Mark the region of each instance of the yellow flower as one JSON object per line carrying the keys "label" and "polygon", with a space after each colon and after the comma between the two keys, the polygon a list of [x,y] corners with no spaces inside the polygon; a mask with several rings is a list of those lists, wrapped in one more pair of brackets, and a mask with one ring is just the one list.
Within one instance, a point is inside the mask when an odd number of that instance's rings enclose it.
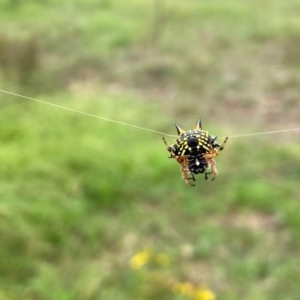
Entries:
{"label": "yellow flower", "polygon": [[133,269],[138,269],[142,267],[146,264],[147,264],[150,258],[150,256],[149,252],[145,251],[140,251],[142,252],[139,252],[132,257],[130,261],[130,267]]}
{"label": "yellow flower", "polygon": [[174,292],[178,294],[186,296],[191,297],[194,295],[195,289],[194,291],[194,287],[191,283],[187,282],[183,282],[185,283],[178,283],[174,284],[173,289]]}
{"label": "yellow flower", "polygon": [[195,291],[193,299],[194,298],[196,300],[215,300],[216,298],[213,292],[207,289],[200,288]]}
{"label": "yellow flower", "polygon": [[158,254],[156,257],[156,263],[159,265],[164,266],[169,265],[170,261],[169,257],[165,254],[161,253],[162,254]]}

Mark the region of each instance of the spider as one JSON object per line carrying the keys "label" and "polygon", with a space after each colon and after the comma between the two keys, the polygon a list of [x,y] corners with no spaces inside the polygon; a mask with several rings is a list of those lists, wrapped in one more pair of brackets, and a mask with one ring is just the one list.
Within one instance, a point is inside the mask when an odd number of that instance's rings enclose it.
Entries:
{"label": "spider", "polygon": [[[178,134],[178,136],[173,145],[169,146],[163,136],[163,140],[168,150],[170,153],[170,157],[177,161],[181,166],[180,172],[181,170],[182,177],[186,184],[191,186],[195,186],[190,180],[195,181],[195,174],[204,173],[206,181],[208,179],[208,175],[213,174],[212,182],[218,175],[216,164],[214,158],[218,156],[223,149],[229,137],[226,137],[222,145],[220,145],[216,142],[217,136],[210,136],[207,131],[202,130],[201,122],[200,118],[197,122],[196,126],[193,130],[185,131],[176,124],[175,124]],[[210,168],[210,172],[206,171]]]}

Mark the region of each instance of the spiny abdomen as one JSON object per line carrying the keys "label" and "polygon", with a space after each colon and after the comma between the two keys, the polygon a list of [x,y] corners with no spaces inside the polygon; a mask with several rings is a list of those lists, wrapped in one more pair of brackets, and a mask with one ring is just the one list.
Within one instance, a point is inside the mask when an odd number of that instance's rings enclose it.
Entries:
{"label": "spiny abdomen", "polygon": [[207,132],[206,131],[198,130],[190,130],[188,131],[183,133],[179,135],[175,141],[174,145],[172,146],[173,150],[173,152],[178,156],[189,155],[198,155],[200,154],[209,152],[210,148],[210,138]]}

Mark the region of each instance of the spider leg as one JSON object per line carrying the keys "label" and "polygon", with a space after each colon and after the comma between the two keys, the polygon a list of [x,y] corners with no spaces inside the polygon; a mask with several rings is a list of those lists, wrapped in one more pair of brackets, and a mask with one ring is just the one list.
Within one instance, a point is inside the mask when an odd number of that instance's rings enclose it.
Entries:
{"label": "spider leg", "polygon": [[171,158],[176,159],[177,156],[175,154],[172,150],[171,148],[167,143],[164,137],[162,137],[163,141],[165,144],[167,149],[170,153],[170,156],[167,158]]}
{"label": "spider leg", "polygon": [[208,178],[208,174],[209,176],[210,172],[209,173],[205,172],[205,180],[209,179]]}
{"label": "spider leg", "polygon": [[163,141],[166,146],[166,147],[169,152],[170,150],[169,151],[170,148],[166,141],[164,137],[162,137]]}
{"label": "spider leg", "polygon": [[216,163],[214,159],[209,159],[208,162],[209,167],[211,170],[210,172],[206,172],[205,174],[205,178],[206,180],[208,179],[208,175],[212,174],[215,176],[212,179],[213,182],[218,175],[218,172],[216,167]]}
{"label": "spider leg", "polygon": [[[190,156],[178,156],[176,157],[177,162],[181,164],[181,169],[180,169],[182,177],[186,184],[192,186],[196,186],[190,182],[190,179],[194,179],[192,180],[195,181],[195,179],[193,175],[189,170],[189,164],[188,157]],[[190,174],[192,175],[192,178],[189,177],[189,173]]]}
{"label": "spider leg", "polygon": [[229,137],[226,137],[223,143],[217,151],[219,155],[220,151],[222,151],[223,150],[227,142],[228,138]]}
{"label": "spider leg", "polygon": [[217,149],[213,149],[213,154],[212,152],[213,157],[211,158],[218,156],[220,153],[224,148],[227,142],[228,138],[227,136],[221,146]]}
{"label": "spider leg", "polygon": [[180,173],[181,171],[182,178],[185,182],[186,184],[192,186],[196,186],[190,182],[191,178],[194,182],[195,181],[195,177],[194,174],[190,172],[189,166],[189,162],[188,160],[189,156],[187,155],[185,156],[175,156],[174,158],[181,166]]}
{"label": "spider leg", "polygon": [[226,143],[227,143],[228,137],[226,137],[222,145],[221,146],[222,150],[221,148],[222,151],[223,149],[224,148]]}
{"label": "spider leg", "polygon": [[208,175],[213,174],[214,176],[211,181],[214,181],[218,175],[219,173],[217,169],[215,160],[211,158],[207,161],[208,165],[211,170],[210,172],[205,172],[205,179],[206,181],[208,179]]}
{"label": "spider leg", "polygon": [[211,144],[211,147],[208,153],[204,154],[203,157],[207,160],[211,159],[218,156],[220,153],[224,148],[228,139],[228,137],[226,137],[223,143],[219,148],[214,148]]}
{"label": "spider leg", "polygon": [[177,156],[175,154],[167,143],[164,137],[162,139],[166,146],[168,151],[170,152],[170,157],[168,158],[172,158],[178,162],[181,166],[180,170],[182,177],[186,184],[192,186],[196,186],[190,182],[190,179],[192,179],[194,182],[195,180],[193,173],[191,178],[189,178],[189,163],[188,159],[189,155]]}
{"label": "spider leg", "polygon": [[191,180],[195,181],[195,177],[193,173],[189,173],[191,174],[191,178],[189,179],[193,179]]}

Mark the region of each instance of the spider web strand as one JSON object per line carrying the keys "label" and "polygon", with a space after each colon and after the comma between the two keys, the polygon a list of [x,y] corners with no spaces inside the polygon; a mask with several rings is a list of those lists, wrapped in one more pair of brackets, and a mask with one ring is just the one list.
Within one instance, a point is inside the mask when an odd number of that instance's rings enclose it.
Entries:
{"label": "spider web strand", "polygon": [[172,135],[161,132],[146,128],[131,124],[111,119],[92,114],[80,111],[70,108],[59,105],[52,103],[40,100],[30,97],[10,92],[0,89],[1,92],[15,96],[21,97],[30,100],[45,104],[50,105],[54,107],[66,110],[77,113],[96,118],[106,121],[114,123],[121,125],[128,126],[137,129],[145,131],[166,136],[174,137],[174,135]]}
{"label": "spider web strand", "polygon": [[[146,128],[131,124],[111,119],[92,114],[80,111],[74,109],[59,105],[53,103],[40,100],[30,97],[11,92],[4,90],[0,89],[0,92],[30,100],[62,109],[92,117],[100,119],[104,121],[115,123],[117,124],[126,126],[145,131],[152,133],[161,135],[171,137],[173,138],[177,136]],[[233,138],[246,137],[260,135],[270,134],[281,133],[296,131],[300,131],[300,128],[295,128],[293,129],[287,129],[272,131],[262,132],[243,134],[228,136],[229,138]],[[219,137],[222,138],[226,138],[224,137]]]}
{"label": "spider web strand", "polygon": [[[252,133],[236,135],[228,136],[228,138],[229,138],[246,137],[260,135],[270,134],[281,133],[296,131],[300,131],[300,128],[296,128],[292,129],[287,129],[272,131],[262,132]],[[222,138],[226,138],[224,137],[219,137]]]}

